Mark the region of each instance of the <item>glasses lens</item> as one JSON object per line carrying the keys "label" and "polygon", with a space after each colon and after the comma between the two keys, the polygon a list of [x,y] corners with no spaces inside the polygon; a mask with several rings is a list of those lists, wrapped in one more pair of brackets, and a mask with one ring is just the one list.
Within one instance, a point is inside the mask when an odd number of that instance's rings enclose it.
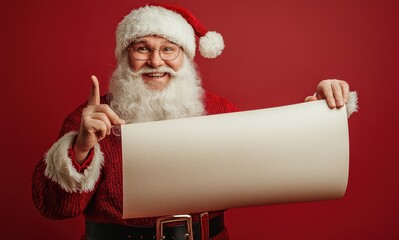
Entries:
{"label": "glasses lens", "polygon": [[128,49],[132,52],[134,58],[140,60],[146,60],[150,57],[152,50],[145,46],[140,44],[134,44],[133,46]]}
{"label": "glasses lens", "polygon": [[176,59],[178,57],[180,50],[180,49],[177,45],[173,44],[169,44],[169,45],[162,46],[159,51],[159,53],[162,59],[167,61]]}

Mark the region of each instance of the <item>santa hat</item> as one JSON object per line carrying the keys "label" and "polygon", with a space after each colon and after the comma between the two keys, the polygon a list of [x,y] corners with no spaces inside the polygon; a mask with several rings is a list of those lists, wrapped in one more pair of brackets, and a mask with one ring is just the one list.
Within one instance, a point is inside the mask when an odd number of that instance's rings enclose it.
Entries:
{"label": "santa hat", "polygon": [[122,55],[128,45],[137,38],[151,35],[155,35],[163,37],[181,46],[187,55],[193,60],[196,48],[196,37],[199,37],[199,50],[201,55],[206,58],[214,58],[220,55],[224,47],[223,37],[219,33],[212,31],[207,31],[193,15],[189,11],[184,8],[179,6],[163,5],[148,5],[140,8],[135,9],[122,20],[119,24],[116,31],[116,46],[115,55],[118,60],[122,59]]}

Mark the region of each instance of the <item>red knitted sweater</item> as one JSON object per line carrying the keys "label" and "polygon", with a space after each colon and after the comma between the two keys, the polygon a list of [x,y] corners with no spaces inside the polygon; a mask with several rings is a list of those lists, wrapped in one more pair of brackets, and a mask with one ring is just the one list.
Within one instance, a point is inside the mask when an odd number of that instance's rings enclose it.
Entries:
{"label": "red knitted sweater", "polygon": [[[148,218],[122,219],[122,167],[121,144],[120,138],[111,134],[100,142],[98,148],[91,151],[90,160],[83,166],[77,165],[70,150],[80,125],[81,113],[87,102],[68,115],[64,122],[57,141],[45,156],[37,165],[34,171],[32,181],[32,195],[34,204],[43,216],[52,219],[62,219],[74,217],[83,213],[86,220],[101,223],[119,224],[133,226],[144,226],[155,225],[156,218],[152,217]],[[203,99],[205,106],[206,113],[210,115],[237,111],[237,108],[225,99],[206,92]],[[213,239],[228,239],[227,231],[225,231]],[[223,214],[223,211],[209,213],[211,218],[215,216]],[[199,214],[193,213],[193,221],[199,221]],[[102,96],[101,103],[107,103],[106,97]]]}

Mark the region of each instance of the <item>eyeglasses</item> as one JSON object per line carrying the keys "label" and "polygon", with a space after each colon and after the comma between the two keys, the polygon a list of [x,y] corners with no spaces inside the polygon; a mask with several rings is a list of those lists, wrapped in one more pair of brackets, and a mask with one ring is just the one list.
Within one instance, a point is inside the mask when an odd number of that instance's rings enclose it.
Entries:
{"label": "eyeglasses", "polygon": [[165,61],[170,61],[174,60],[179,56],[180,50],[181,49],[178,45],[174,44],[169,44],[162,46],[158,49],[153,49],[148,47],[141,43],[139,44],[134,44],[131,46],[127,48],[129,52],[131,52],[133,57],[137,60],[144,61],[148,60],[154,51],[157,50],[161,59]]}

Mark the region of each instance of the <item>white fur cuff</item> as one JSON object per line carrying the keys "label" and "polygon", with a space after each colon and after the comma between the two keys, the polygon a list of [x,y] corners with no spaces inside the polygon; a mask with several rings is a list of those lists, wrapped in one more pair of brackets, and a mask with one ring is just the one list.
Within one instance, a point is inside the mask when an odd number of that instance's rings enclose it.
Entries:
{"label": "white fur cuff", "polygon": [[351,114],[358,111],[358,99],[357,92],[354,91],[349,93],[346,105],[347,117],[349,118]]}
{"label": "white fur cuff", "polygon": [[83,173],[79,173],[72,164],[72,159],[69,157],[68,150],[71,146],[78,132],[73,131],[66,134],[55,143],[53,145],[46,154],[44,160],[46,163],[45,176],[57,183],[61,186],[61,188],[70,193],[77,192],[86,192],[93,191],[95,184],[99,178],[104,159],[103,155],[98,144],[94,147],[94,155],[91,163]]}

